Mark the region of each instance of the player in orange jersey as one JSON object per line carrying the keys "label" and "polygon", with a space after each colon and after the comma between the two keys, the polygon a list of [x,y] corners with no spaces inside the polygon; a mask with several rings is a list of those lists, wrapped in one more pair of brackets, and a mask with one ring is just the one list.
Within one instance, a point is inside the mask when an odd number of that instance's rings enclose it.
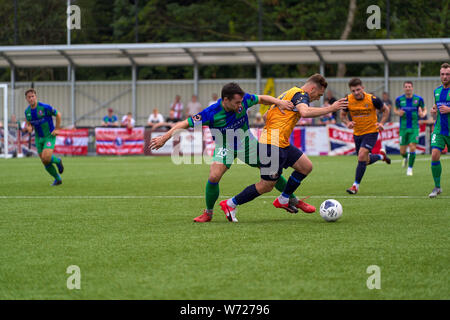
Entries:
{"label": "player in orange jersey", "polygon": [[[233,198],[220,202],[221,207],[230,222],[236,222],[236,207],[250,201],[263,194],[271,191],[279,179],[284,168],[293,167],[294,171],[288,180],[283,192],[273,203],[275,207],[284,209],[294,214],[289,203],[289,198],[299,186],[301,182],[312,170],[312,164],[308,157],[297,148],[290,144],[289,138],[295,125],[301,117],[308,118],[316,117],[345,108],[348,104],[345,99],[341,99],[330,106],[319,108],[310,107],[309,103],[320,98],[327,87],[327,83],[324,77],[319,74],[315,74],[309,78],[301,88],[295,87],[288,90],[277,98],[290,101],[296,106],[293,111],[286,110],[284,114],[274,105],[268,110],[266,124],[259,140],[258,149],[261,164],[260,169],[261,179],[258,183],[250,185]],[[309,214],[314,212],[316,208],[302,201],[296,206]]]}
{"label": "player in orange jersey", "polygon": [[[360,79],[354,78],[349,81],[349,86],[351,94],[346,97],[348,100],[348,108],[341,111],[341,121],[350,129],[354,129],[354,137],[355,147],[358,158],[358,164],[356,169],[355,180],[352,186],[346,191],[350,194],[357,194],[359,187],[367,166],[379,160],[385,161],[388,165],[392,162],[383,149],[381,149],[379,154],[370,154],[377,140],[378,136],[378,132],[384,130],[384,124],[388,119],[390,110],[379,98],[371,94],[364,92],[364,87]],[[380,123],[377,120],[377,110],[383,113]],[[350,115],[351,119],[347,116]]]}

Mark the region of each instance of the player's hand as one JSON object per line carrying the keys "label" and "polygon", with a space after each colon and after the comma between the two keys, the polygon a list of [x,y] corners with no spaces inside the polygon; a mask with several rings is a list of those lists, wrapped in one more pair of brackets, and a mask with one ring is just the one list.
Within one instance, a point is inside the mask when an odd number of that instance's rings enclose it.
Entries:
{"label": "player's hand", "polygon": [[52,131],[51,134],[51,135],[56,136],[59,134],[59,129],[56,129]]}
{"label": "player's hand", "polygon": [[286,113],[282,110],[287,110],[292,111],[295,107],[293,103],[291,101],[287,100],[280,100],[280,101],[277,105],[280,110],[284,115]]}
{"label": "player's hand", "polygon": [[331,112],[334,112],[342,109],[346,109],[348,106],[348,99],[346,98],[342,98],[334,102],[331,106],[331,107],[333,111]]}
{"label": "player's hand", "polygon": [[446,114],[450,113],[450,107],[449,107],[442,105],[437,108],[439,110],[440,114]]}
{"label": "player's hand", "polygon": [[404,115],[405,113],[405,111],[401,109],[399,111],[398,109],[398,114],[400,117]]}
{"label": "player's hand", "polygon": [[164,138],[164,135],[160,136],[159,136],[152,139],[150,143],[150,150],[157,150],[161,148],[166,143],[167,139]]}
{"label": "player's hand", "polygon": [[384,130],[384,125],[381,123],[377,122],[376,124],[377,130],[381,132],[382,131]]}
{"label": "player's hand", "polygon": [[349,129],[353,129],[355,125],[355,122],[354,121],[350,121],[346,123],[347,128]]}
{"label": "player's hand", "polygon": [[437,114],[437,106],[435,105],[434,104],[430,111],[430,113],[432,116],[436,116]]}

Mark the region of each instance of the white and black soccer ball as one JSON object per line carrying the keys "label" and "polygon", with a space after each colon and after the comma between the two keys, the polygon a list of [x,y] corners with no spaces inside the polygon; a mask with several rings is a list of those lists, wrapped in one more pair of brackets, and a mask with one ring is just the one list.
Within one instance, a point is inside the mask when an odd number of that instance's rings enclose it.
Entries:
{"label": "white and black soccer ball", "polygon": [[328,199],[323,202],[320,206],[320,216],[325,220],[329,222],[333,222],[336,221],[342,216],[343,210],[342,206],[337,200],[333,199]]}

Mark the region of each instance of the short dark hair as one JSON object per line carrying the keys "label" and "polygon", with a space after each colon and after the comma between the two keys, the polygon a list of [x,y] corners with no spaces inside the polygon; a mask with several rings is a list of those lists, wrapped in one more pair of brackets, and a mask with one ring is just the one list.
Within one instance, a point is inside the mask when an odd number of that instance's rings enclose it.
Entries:
{"label": "short dark hair", "polygon": [[450,64],[448,63],[443,63],[441,66],[441,68],[450,68]]}
{"label": "short dark hair", "polygon": [[320,86],[325,89],[327,88],[328,84],[325,78],[320,74],[316,74],[318,73],[314,74],[307,79],[306,83],[314,83],[318,86]]}
{"label": "short dark hair", "polygon": [[404,81],[403,86],[404,88],[405,84],[411,84],[412,87],[413,85],[412,81]]}
{"label": "short dark hair", "polygon": [[354,87],[357,86],[362,85],[362,81],[358,78],[354,78],[352,79],[348,82],[348,86],[350,87]]}
{"label": "short dark hair", "polygon": [[29,92],[31,92],[35,94],[36,96],[36,92],[34,88],[30,88],[26,90],[25,93],[25,98]]}
{"label": "short dark hair", "polygon": [[221,94],[222,100],[225,98],[232,99],[236,93],[242,97],[245,93],[237,83],[232,82],[223,86]]}

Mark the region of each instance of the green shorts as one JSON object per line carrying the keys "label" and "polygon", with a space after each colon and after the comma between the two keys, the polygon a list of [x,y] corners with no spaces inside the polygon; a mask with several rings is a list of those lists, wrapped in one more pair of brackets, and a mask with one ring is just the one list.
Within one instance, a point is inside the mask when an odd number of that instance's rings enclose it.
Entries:
{"label": "green shorts", "polygon": [[445,149],[445,145],[447,145],[450,149],[450,136],[445,136],[438,133],[434,133],[434,131],[431,135],[431,148],[436,148],[441,150],[441,151]]}
{"label": "green shorts", "polygon": [[419,142],[419,129],[400,129],[399,134],[399,138],[400,146],[406,146],[410,144],[411,143],[418,144]]}
{"label": "green shorts", "polygon": [[51,149],[53,150],[55,146],[56,136],[50,135],[51,136],[43,137],[43,138],[35,136],[35,142],[38,154],[41,154],[44,148],[45,149]]}
{"label": "green shorts", "polygon": [[212,161],[222,163],[229,169],[236,158],[242,161],[248,165],[254,167],[260,167],[260,162],[258,154],[258,143],[256,140],[252,140],[241,150],[232,150],[218,146],[214,150]]}

